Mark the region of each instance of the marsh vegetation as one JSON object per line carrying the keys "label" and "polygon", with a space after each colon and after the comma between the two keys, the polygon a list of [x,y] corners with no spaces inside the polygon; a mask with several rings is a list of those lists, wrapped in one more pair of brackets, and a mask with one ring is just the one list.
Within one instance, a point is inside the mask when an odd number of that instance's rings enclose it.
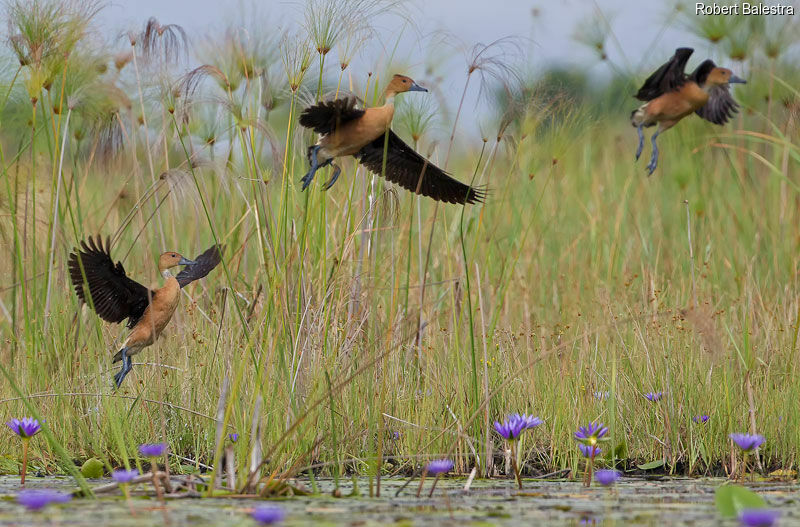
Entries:
{"label": "marsh vegetation", "polygon": [[[355,474],[369,482],[364,494],[378,493],[382,477],[417,474],[430,459],[450,458],[456,473],[513,477],[504,442],[492,425],[511,412],[527,412],[544,420],[513,449],[522,478],[552,473],[579,479],[585,462],[573,436],[578,426],[602,421],[610,430],[594,465],[639,473],[733,476],[744,470],[730,432],[761,433],[768,439],[747,466],[761,474],[794,475],[800,443],[798,360],[800,241],[800,152],[796,22],[785,17],[695,17],[680,6],[667,13],[667,24],[689,26],[704,53],[750,81],[735,92],[742,110],[725,128],[690,118],[660,138],[662,161],[652,178],[633,159],[637,134],[628,121],[637,84],[678,46],[655,40],[651,50],[624,50],[628,63],[613,63],[606,52],[619,28],[600,14],[580,37],[609,81],[595,82],[580,68],[542,71],[526,43],[513,37],[479,45],[425,34],[411,53],[400,52],[396,42],[416,33],[414,6],[385,0],[310,0],[298,6],[298,22],[281,26],[257,17],[203,34],[188,34],[177,20],[148,20],[117,39],[92,20],[103,4],[65,0],[7,0],[5,47],[0,58],[0,277],[0,406],[4,417],[31,415],[43,422],[43,433],[30,441],[29,472],[78,474],[74,463],[97,457],[106,469],[149,466],[136,452],[142,442],[166,442],[173,473],[202,472],[212,487],[230,484],[223,461],[232,460],[236,489],[258,492],[296,476],[329,478],[335,487]],[[325,193],[319,189],[327,174],[301,193],[311,135],[296,124],[301,109],[322,98],[351,92],[373,107],[392,73],[407,73],[432,93],[399,100],[393,129],[408,143],[459,179],[491,189],[484,205],[448,206],[399,190],[348,160],[338,183]],[[112,388],[110,359],[125,332],[81,306],[69,286],[66,257],[79,241],[97,233],[112,237],[115,255],[131,274],[158,282],[154,259],[164,250],[196,251],[218,242],[228,247],[217,273],[185,290],[175,318],[162,338],[134,361],[137,365],[119,391]],[[443,70],[460,75],[460,91],[478,99],[478,108],[442,96]],[[16,475],[21,460],[17,441],[1,443],[1,470]],[[375,16],[392,17],[398,29],[389,35],[369,25]],[[351,68],[355,56],[372,64],[367,71]]]}

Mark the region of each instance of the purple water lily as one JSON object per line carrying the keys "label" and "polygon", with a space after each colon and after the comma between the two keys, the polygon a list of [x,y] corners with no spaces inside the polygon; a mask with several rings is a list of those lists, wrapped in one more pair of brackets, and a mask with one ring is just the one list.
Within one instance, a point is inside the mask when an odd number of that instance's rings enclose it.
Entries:
{"label": "purple water lily", "polygon": [[602,451],[600,447],[596,445],[587,445],[579,442],[578,446],[583,456],[589,458],[593,456],[598,456]]}
{"label": "purple water lily", "polygon": [[704,414],[705,415],[699,415],[692,418],[693,422],[697,424],[705,424],[710,418],[709,416]]}
{"label": "purple water lily", "polygon": [[765,442],[765,438],[761,435],[755,434],[753,435],[741,433],[732,433],[728,437],[735,442],[739,448],[746,452],[749,452],[759,447]]}
{"label": "purple water lily", "polygon": [[663,396],[663,392],[658,391],[660,392],[650,392],[646,394],[645,395],[645,399],[646,398],[651,402],[657,402],[661,400]]}
{"label": "purple water lily", "polygon": [[454,462],[448,459],[441,459],[432,461],[427,465],[426,470],[428,474],[433,475],[437,475],[446,473],[450,471],[454,468]]}
{"label": "purple water lily", "polygon": [[24,439],[28,439],[38,433],[42,429],[39,421],[31,417],[25,417],[21,419],[13,418],[5,423],[15,434]]}
{"label": "purple water lily", "polygon": [[167,450],[167,443],[156,443],[154,444],[141,444],[139,447],[139,452],[142,456],[147,457],[154,458],[163,456]]}
{"label": "purple water lily", "polygon": [[497,433],[505,439],[511,441],[518,439],[523,431],[526,429],[523,422],[519,420],[507,419],[501,423],[495,420],[494,427]]}
{"label": "purple water lily", "polygon": [[741,525],[748,527],[771,527],[776,523],[780,515],[780,512],[776,510],[764,509],[745,509],[740,512],[739,518]]}
{"label": "purple water lily", "polygon": [[595,480],[599,483],[604,486],[608,486],[614,484],[617,480],[621,478],[621,473],[616,470],[597,470],[595,473]]}
{"label": "purple water lily", "polygon": [[124,468],[119,470],[114,470],[111,475],[112,479],[116,482],[120,484],[125,484],[129,483],[135,479],[139,475],[139,471],[136,469],[125,470]]}
{"label": "purple water lily", "polygon": [[608,432],[608,428],[602,423],[591,422],[588,426],[582,426],[574,433],[575,439],[586,445],[593,445],[604,437]]}
{"label": "purple water lily", "polygon": [[271,506],[261,506],[252,510],[251,517],[259,523],[263,525],[271,525],[283,521],[285,514],[284,510],[280,508]]}
{"label": "purple water lily", "polygon": [[532,429],[542,424],[543,420],[538,417],[532,415],[524,414],[515,414],[517,413],[509,415],[508,419],[511,420],[512,419],[517,420],[523,424],[524,429]]}
{"label": "purple water lily", "polygon": [[42,509],[52,503],[63,503],[71,501],[72,495],[48,489],[31,489],[21,491],[17,496],[16,501],[30,511],[37,511]]}

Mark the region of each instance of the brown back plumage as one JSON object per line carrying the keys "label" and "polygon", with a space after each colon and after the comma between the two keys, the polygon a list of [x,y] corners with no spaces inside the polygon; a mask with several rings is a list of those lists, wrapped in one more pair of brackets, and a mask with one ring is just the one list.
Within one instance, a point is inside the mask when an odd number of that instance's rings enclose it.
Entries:
{"label": "brown back plumage", "polygon": [[[114,263],[110,255],[110,239],[107,239],[104,247],[102,238],[98,235],[95,240],[91,237],[81,243],[81,249],[74,250],[69,256],[68,265],[71,282],[77,295],[81,301],[89,303],[103,320],[117,324],[128,318],[127,327],[133,327],[145,311],[153,293],[141,284],[127,277],[121,262]],[[84,286],[88,285],[88,296]]]}

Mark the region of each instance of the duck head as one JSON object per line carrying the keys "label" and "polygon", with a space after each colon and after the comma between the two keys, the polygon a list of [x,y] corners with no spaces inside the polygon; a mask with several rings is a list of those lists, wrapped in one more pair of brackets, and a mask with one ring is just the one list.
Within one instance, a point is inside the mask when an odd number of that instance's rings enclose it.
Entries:
{"label": "duck head", "polygon": [[733,74],[733,72],[727,68],[714,68],[708,75],[706,83],[711,84],[747,84],[746,80]]}
{"label": "duck head", "polygon": [[414,80],[404,75],[394,74],[386,89],[386,97],[392,97],[397,94],[412,91],[416,91],[427,92],[428,90],[416,84]]}
{"label": "duck head", "polygon": [[176,252],[165,252],[160,255],[159,260],[159,270],[162,272],[179,265],[193,265],[197,262],[188,259]]}
{"label": "duck head", "polygon": [[737,76],[729,69],[725,68],[715,67],[710,71],[706,80],[706,84],[717,85],[724,85],[732,83],[738,83],[745,84],[747,81]]}

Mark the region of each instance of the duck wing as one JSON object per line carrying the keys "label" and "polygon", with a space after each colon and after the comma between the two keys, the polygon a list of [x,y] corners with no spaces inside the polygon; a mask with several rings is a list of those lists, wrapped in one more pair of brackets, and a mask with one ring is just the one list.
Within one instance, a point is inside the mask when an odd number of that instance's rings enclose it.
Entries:
{"label": "duck wing", "polygon": [[357,101],[355,97],[338,98],[331,101],[323,101],[307,108],[300,114],[299,123],[304,127],[309,128],[322,135],[330,134],[343,125],[348,122],[359,118],[364,115],[365,110],[356,107]]}
{"label": "duck wing", "polygon": [[697,110],[696,114],[706,120],[719,125],[723,125],[732,117],[737,113],[739,106],[733,98],[727,85],[719,85],[712,87],[709,91],[709,98],[706,104]]}
{"label": "duck wing", "polygon": [[103,320],[117,324],[128,318],[127,327],[133,327],[145,311],[154,292],[128,277],[121,262],[114,263],[110,255],[110,238],[107,238],[104,247],[102,238],[98,235],[95,240],[90,236],[87,241],[81,241],[81,248],[73,251],[69,256],[68,263],[70,278],[76,294],[82,302],[88,303]]}
{"label": "duck wing", "polygon": [[175,276],[181,288],[185,287],[192,282],[208,275],[221,261],[222,253],[224,250],[224,246],[217,245],[213,245],[195,258],[195,264],[187,266]]}
{"label": "duck wing", "polygon": [[638,99],[644,101],[650,101],[666,93],[676,90],[686,82],[687,76],[685,70],[686,63],[693,52],[693,48],[678,48],[672,58],[667,62],[661,66],[653,73],[646,80],[635,96]]}
{"label": "duck wing", "polygon": [[[389,130],[388,135],[385,175],[386,179],[410,191],[440,201],[457,204],[482,202],[485,198],[486,190],[469,186],[455,179],[415,151],[398,137],[393,131]],[[382,135],[362,148],[355,156],[370,171],[381,176],[383,172],[384,147],[385,136]]]}

